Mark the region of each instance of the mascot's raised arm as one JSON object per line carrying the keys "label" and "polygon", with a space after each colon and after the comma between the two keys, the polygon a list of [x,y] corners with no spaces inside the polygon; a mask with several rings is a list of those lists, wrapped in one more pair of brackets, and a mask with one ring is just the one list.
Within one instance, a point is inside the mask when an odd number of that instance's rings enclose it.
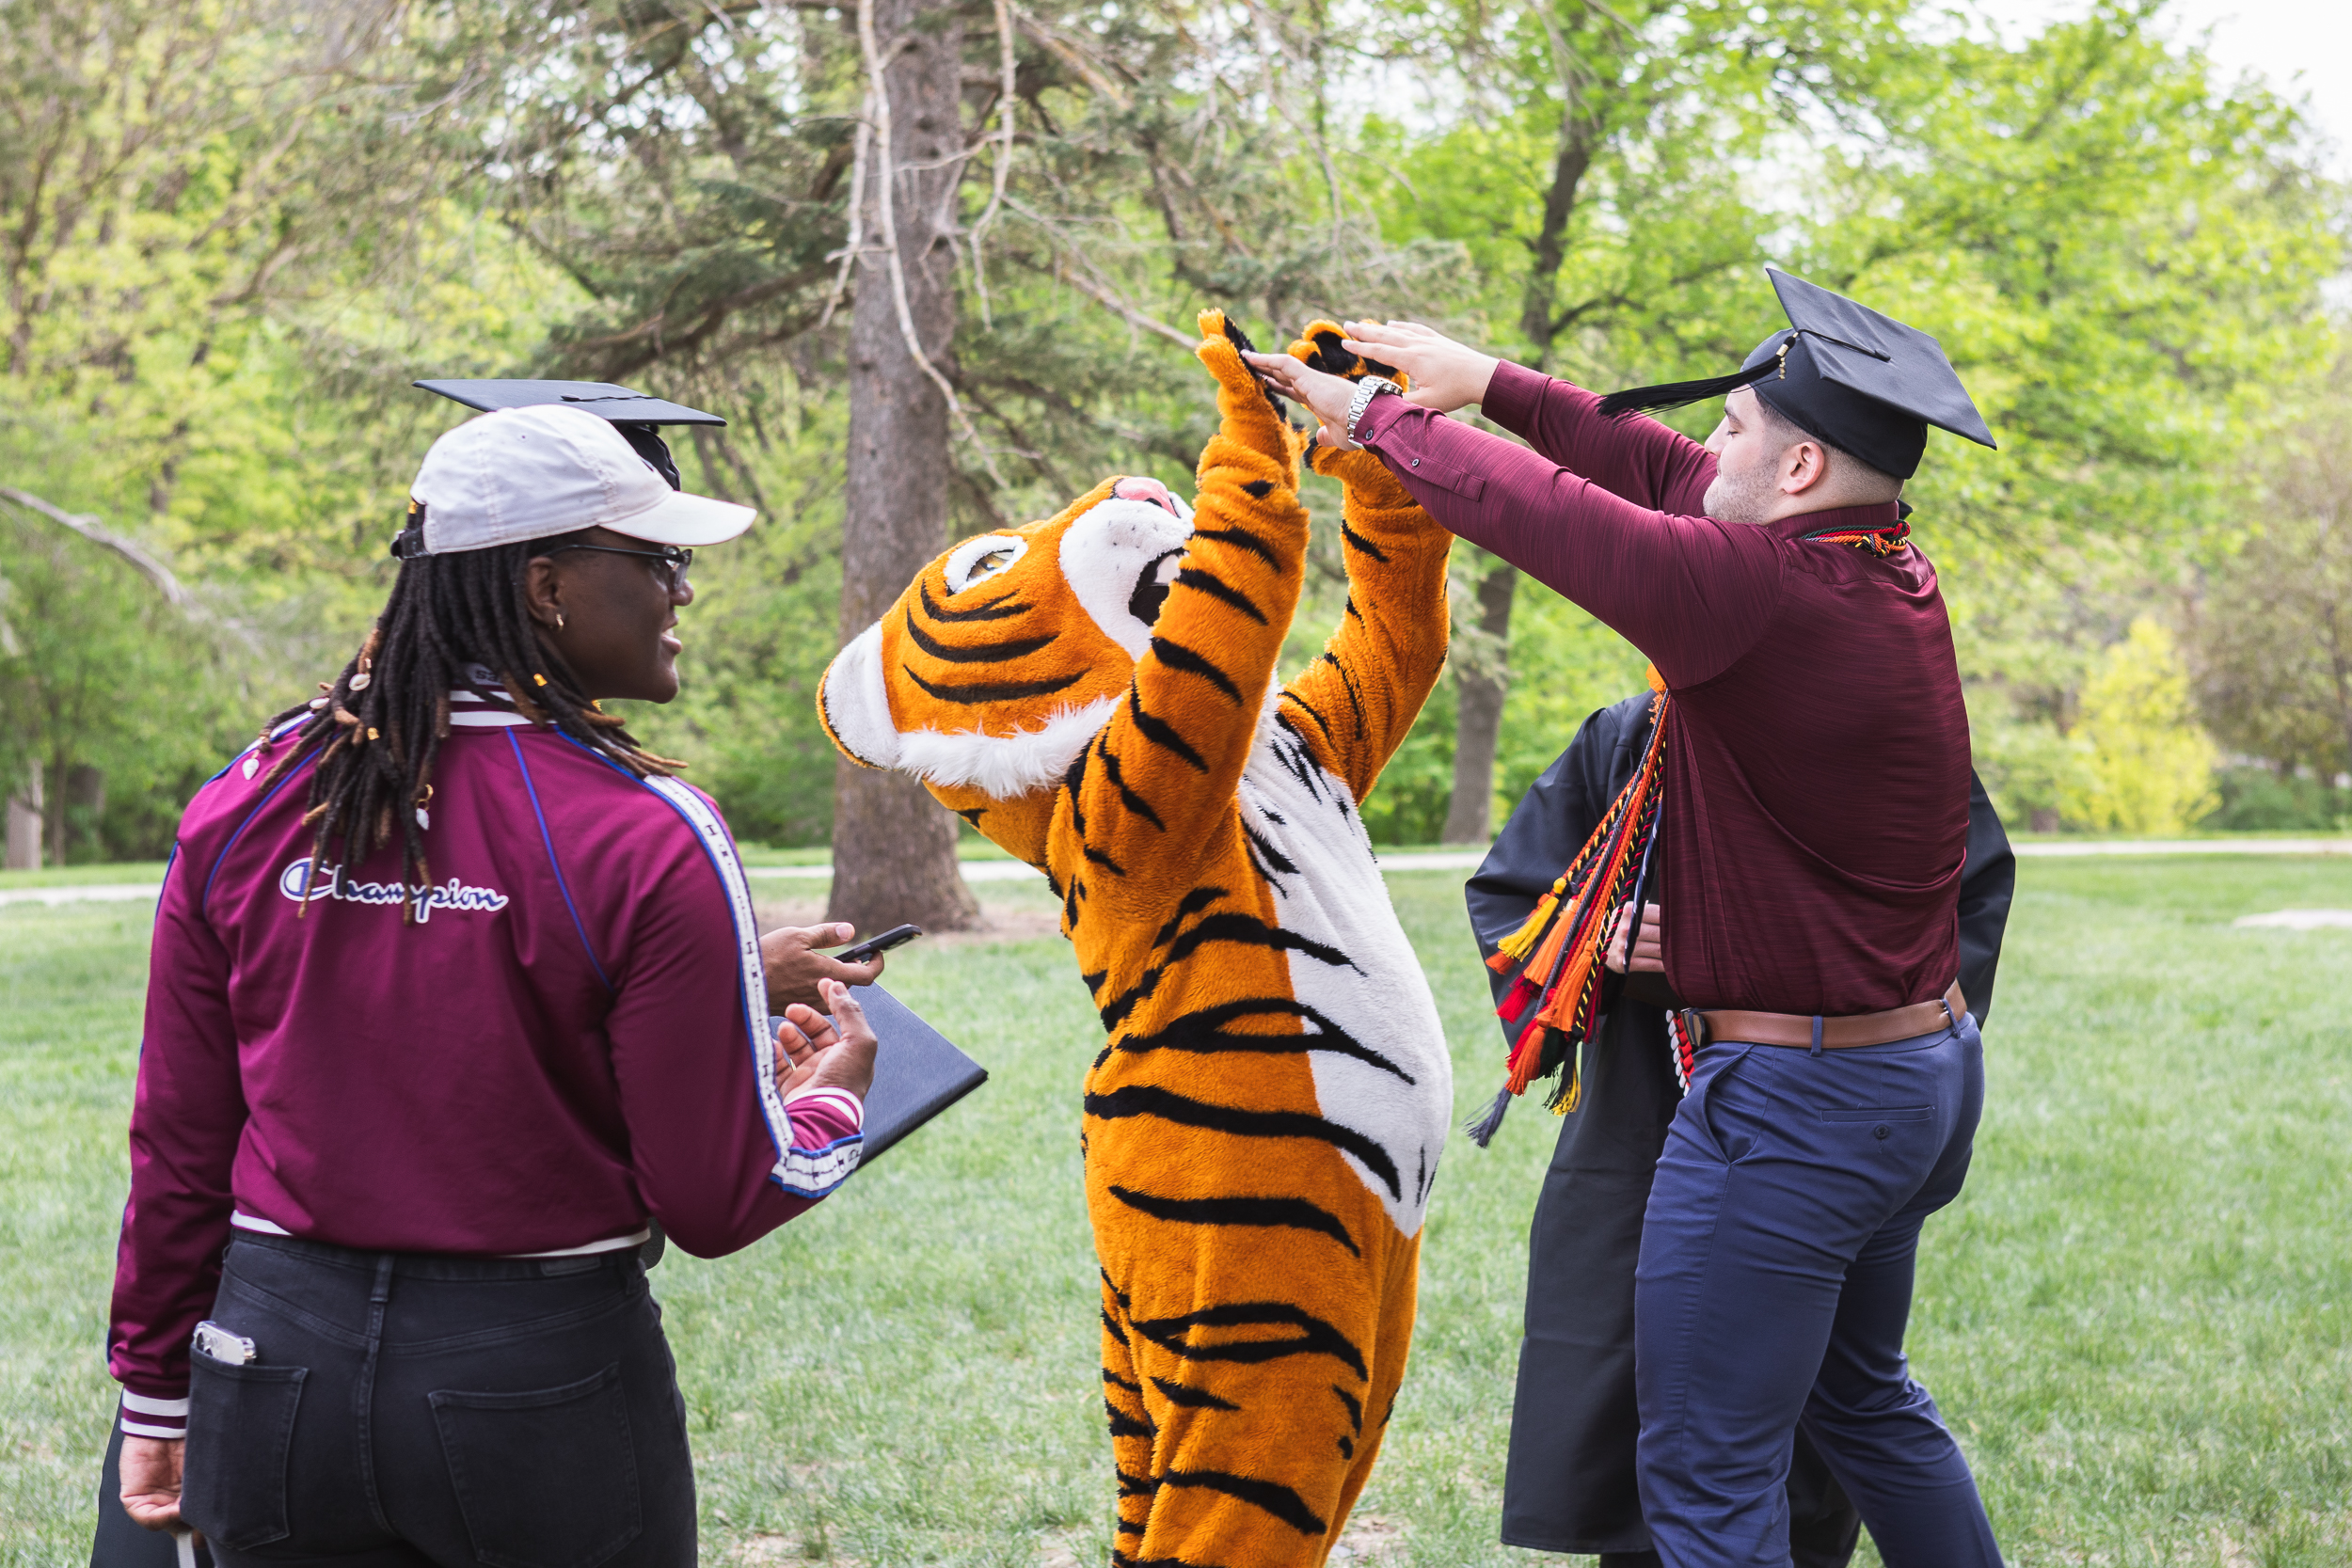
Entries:
{"label": "mascot's raised arm", "polygon": [[[1276,663],[1301,594],[1310,521],[1295,491],[1304,441],[1240,358],[1248,339],[1213,310],[1197,354],[1216,377],[1221,423],[1200,457],[1193,509],[1151,479],[1109,479],[1052,519],[964,541],[927,567],[882,620],[844,648],[824,676],[818,705],[834,743],[857,762],[913,773],[993,841],[1047,873],[1108,1037],[1086,1080],[1084,1140],[1089,1213],[1103,1272],[1104,1381],[1118,1474],[1118,1561],[1252,1568],[1323,1562],[1369,1474],[1401,1381],[1412,1327],[1420,1228],[1452,1113],[1451,1068],[1435,1004],[1386,894],[1358,809],[1438,677],[1447,647],[1446,535],[1370,452],[1317,451],[1316,467],[1343,483],[1347,611],[1324,653],[1288,687],[1276,687]],[[1334,370],[1338,328],[1319,322],[1292,352]]]}

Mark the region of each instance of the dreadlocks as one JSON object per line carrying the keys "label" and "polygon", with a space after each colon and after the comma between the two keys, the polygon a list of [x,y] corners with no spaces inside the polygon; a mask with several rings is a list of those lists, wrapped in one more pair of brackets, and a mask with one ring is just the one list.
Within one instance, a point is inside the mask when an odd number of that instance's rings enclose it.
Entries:
{"label": "dreadlocks", "polygon": [[[624,721],[580,694],[577,679],[559,653],[542,643],[527,611],[522,578],[528,561],[579,536],[570,534],[480,549],[405,559],[383,611],[362,647],[321,696],[277,714],[262,731],[263,754],[289,738],[293,745],[270,768],[265,786],[317,753],[304,823],[316,829],[298,915],[306,911],[333,842],[336,853],[328,887],[339,893],[348,871],[399,831],[403,840],[404,925],[416,923],[416,894],[432,885],[423,844],[435,762],[450,728],[449,691],[470,682],[467,668],[479,663],[494,673],[522,717],[556,729],[640,776],[669,774],[685,765],[646,752],[625,731]],[[272,733],[297,716],[305,721],[282,736]]]}

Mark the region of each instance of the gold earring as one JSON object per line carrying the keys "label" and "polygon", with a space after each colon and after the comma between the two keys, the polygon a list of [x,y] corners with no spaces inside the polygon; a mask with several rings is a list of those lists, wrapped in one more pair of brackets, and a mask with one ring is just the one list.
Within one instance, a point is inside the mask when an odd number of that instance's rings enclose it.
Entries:
{"label": "gold earring", "polygon": [[565,619],[563,613],[559,610],[556,616],[556,622],[559,631],[564,629],[565,626]]}

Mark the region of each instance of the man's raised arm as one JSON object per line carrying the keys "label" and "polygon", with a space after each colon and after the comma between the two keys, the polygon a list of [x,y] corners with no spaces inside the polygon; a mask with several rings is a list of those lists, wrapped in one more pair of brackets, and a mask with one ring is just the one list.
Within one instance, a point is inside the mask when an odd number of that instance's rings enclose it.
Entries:
{"label": "man's raised arm", "polygon": [[1598,414],[1599,396],[1573,384],[1506,361],[1500,361],[1481,403],[1486,418],[1525,440],[1548,459],[1634,504],[1674,514],[1703,514],[1704,499],[1717,467],[1708,449],[1646,416],[1609,420]]}
{"label": "man's raised arm", "polygon": [[1355,403],[1359,388],[1286,356],[1251,355],[1248,361],[1271,386],[1311,406],[1323,421],[1322,443],[1345,446],[1349,438],[1377,452],[1438,524],[1502,557],[1589,610],[1641,649],[1677,689],[1720,674],[1748,650],[1769,620],[1780,592],[1781,558],[1765,530],[1638,504],[1527,448],[1444,418],[1442,411],[1470,401],[1489,385],[1501,363],[1439,339],[1444,350],[1427,381],[1414,362],[1404,366],[1416,378],[1411,393]]}

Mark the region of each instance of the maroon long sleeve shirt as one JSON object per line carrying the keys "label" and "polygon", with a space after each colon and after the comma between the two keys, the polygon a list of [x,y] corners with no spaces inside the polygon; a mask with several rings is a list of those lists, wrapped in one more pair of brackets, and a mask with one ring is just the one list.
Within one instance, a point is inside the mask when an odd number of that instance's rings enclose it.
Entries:
{"label": "maroon long sleeve shirt", "polygon": [[397,840],[372,855],[338,890],[324,873],[309,887],[310,832],[302,825],[312,763],[264,787],[285,742],[242,758],[199,792],[184,815],[158,909],[109,1343],[111,1372],[124,1385],[127,1431],[171,1437],[184,1416],[190,1333],[213,1302],[231,1226],[374,1251],[509,1255],[593,1252],[635,1243],[654,1217],[685,1251],[711,1257],[745,1246],[831,1192],[858,1164],[862,1106],[843,1090],[781,1100],[771,1070],[767,995],[748,887],[725,827],[707,797],[674,779],[641,779],[504,706],[461,690],[436,769],[427,851],[436,883],[405,927]]}
{"label": "maroon long sleeve shirt", "polygon": [[1483,405],[1488,418],[1532,443],[1533,451],[1392,397],[1374,400],[1358,429],[1438,521],[1588,610],[1650,657],[1671,689],[1660,878],[1664,964],[1674,989],[1697,1006],[1838,1016],[1893,1008],[1939,997],[1958,974],[1957,902],[1968,821],[1970,751],[1966,715],[1947,612],[1932,566],[1915,546],[1889,557],[1802,537],[1828,529],[1882,527],[1896,520],[1895,502],[1817,513],[1763,525],[1729,523],[1702,515],[1716,460],[1701,447],[1650,419],[1603,420],[1593,393],[1508,363],[1499,367]]}

